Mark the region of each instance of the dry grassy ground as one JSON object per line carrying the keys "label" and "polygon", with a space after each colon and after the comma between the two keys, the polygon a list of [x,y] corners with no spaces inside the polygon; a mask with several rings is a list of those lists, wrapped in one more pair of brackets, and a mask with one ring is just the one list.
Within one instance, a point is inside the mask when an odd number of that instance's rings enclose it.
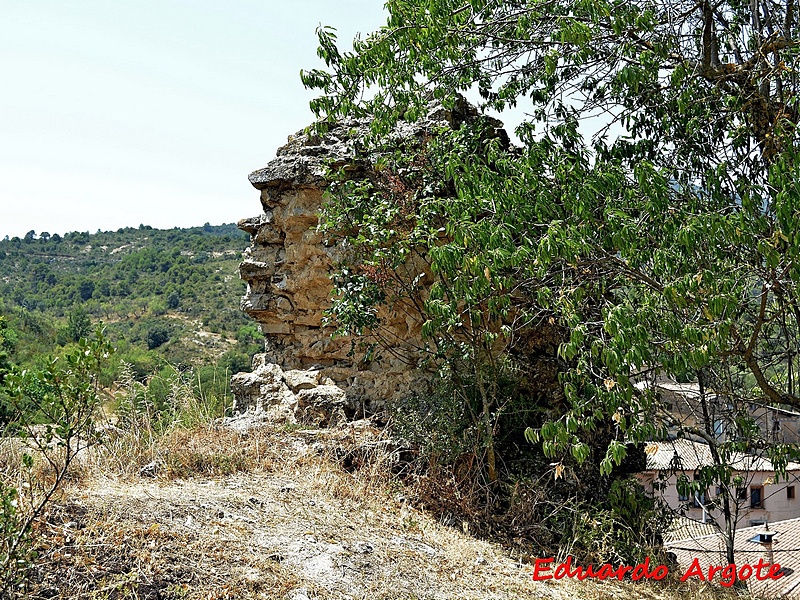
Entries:
{"label": "dry grassy ground", "polygon": [[[258,598],[282,600],[373,600],[633,598],[702,598],[719,594],[719,588],[673,588],[670,592],[653,583],[635,584],[612,582],[532,582],[529,561],[513,558],[498,545],[472,537],[407,504],[402,487],[389,474],[392,455],[376,453],[357,468],[345,470],[330,449],[373,447],[380,434],[365,422],[338,430],[309,432],[264,429],[244,434],[215,429],[176,432],[144,456],[111,456],[108,449],[85,459],[77,476],[37,528],[40,538],[38,564],[30,578],[31,598],[98,598],[199,599]],[[147,458],[151,466],[143,477],[138,470]]]}

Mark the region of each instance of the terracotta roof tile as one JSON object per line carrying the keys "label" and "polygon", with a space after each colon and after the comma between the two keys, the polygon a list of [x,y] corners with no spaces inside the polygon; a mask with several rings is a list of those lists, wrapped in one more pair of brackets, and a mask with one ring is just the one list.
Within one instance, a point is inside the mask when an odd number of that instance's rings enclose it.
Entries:
{"label": "terracotta roof tile", "polygon": [[[785,569],[785,573],[780,579],[760,581],[753,577],[747,580],[749,590],[753,596],[769,598],[783,597],[793,599],[800,599],[800,518],[769,523],[768,529],[774,533],[771,546],[773,561]],[[696,557],[705,574],[711,565],[724,566],[728,564],[725,554],[725,542],[721,533],[666,542],[664,547],[675,554],[684,574]],[[738,529],[735,535],[734,554],[736,564],[740,567],[745,564],[754,565],[763,557],[765,564],[768,560],[767,546],[758,542],[756,538],[757,533],[765,531],[765,526],[759,526]],[[718,575],[714,582],[719,583]]]}
{"label": "terracotta roof tile", "polygon": [[673,521],[668,530],[664,536],[664,543],[680,540],[693,539],[713,535],[719,533],[719,529],[715,522],[703,523],[682,515],[678,515]]}
{"label": "terracotta roof tile", "polygon": [[[646,447],[647,461],[647,470],[682,470],[693,471],[702,466],[710,466],[714,464],[711,453],[707,444],[683,438],[673,440],[648,443]],[[741,453],[734,453],[731,464],[735,469],[743,471],[774,471],[774,466],[767,458]],[[800,464],[791,462],[786,466],[788,471],[800,470]]]}

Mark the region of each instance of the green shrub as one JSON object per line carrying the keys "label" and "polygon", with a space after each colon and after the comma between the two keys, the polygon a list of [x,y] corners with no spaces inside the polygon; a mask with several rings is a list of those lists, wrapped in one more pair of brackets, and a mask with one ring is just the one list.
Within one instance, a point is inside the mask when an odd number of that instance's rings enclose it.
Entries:
{"label": "green shrub", "polygon": [[59,342],[62,346],[70,342],[76,342],[82,338],[86,337],[90,334],[92,326],[91,320],[85,310],[82,306],[77,306],[68,314],[67,323],[64,329],[59,332]]}
{"label": "green shrub", "polygon": [[20,510],[18,492],[16,488],[0,480],[0,564],[3,570],[0,574],[0,597],[11,597],[23,589],[26,572],[35,558],[35,554],[31,547],[31,538],[29,529],[25,523],[24,515]]}
{"label": "green shrub", "polygon": [[24,592],[25,576],[35,557],[31,550],[33,543],[33,525],[61,485],[75,457],[83,450],[98,441],[95,429],[95,416],[102,402],[100,394],[100,372],[113,349],[99,330],[93,340],[82,338],[64,356],[52,359],[41,369],[22,370],[15,367],[5,378],[2,391],[6,397],[12,416],[5,433],[14,433],[20,440],[22,456],[18,473],[5,475],[6,480],[0,480],[0,598],[10,598]]}
{"label": "green shrub", "polygon": [[418,450],[423,457],[441,464],[450,464],[462,454],[476,451],[475,442],[478,436],[474,424],[470,422],[467,408],[444,383],[432,394],[420,395],[416,394],[393,403],[390,409],[391,420],[393,434],[407,441]]}
{"label": "green shrub", "polygon": [[169,341],[171,333],[169,327],[158,324],[151,327],[147,332],[146,337],[146,341],[148,349],[152,350],[157,348]]}

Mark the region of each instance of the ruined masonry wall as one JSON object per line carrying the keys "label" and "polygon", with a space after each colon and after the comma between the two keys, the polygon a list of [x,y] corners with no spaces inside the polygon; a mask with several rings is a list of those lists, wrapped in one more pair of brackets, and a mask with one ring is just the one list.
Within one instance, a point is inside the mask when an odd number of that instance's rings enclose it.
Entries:
{"label": "ruined masonry wall", "polygon": [[[301,132],[291,137],[266,167],[251,174],[249,180],[261,193],[262,214],[239,222],[239,227],[251,235],[251,246],[245,251],[239,272],[249,287],[241,303],[242,310],[257,321],[266,337],[265,354],[256,357],[253,373],[236,374],[231,382],[236,398],[235,411],[260,410],[279,405],[293,407],[299,390],[287,393],[285,372],[306,371],[314,374],[305,384],[334,386],[342,390],[345,404],[351,411],[380,409],[388,400],[426,391],[426,379],[405,361],[387,354],[385,359],[368,364],[360,360],[358,349],[353,355],[351,338],[331,338],[332,328],[323,324],[324,311],[330,307],[332,284],[330,277],[336,263],[342,258],[340,247],[325,245],[316,228],[327,182],[324,177],[327,162],[353,170],[358,170],[354,145],[360,136],[367,135],[364,122],[350,121],[332,127],[324,137],[313,137]],[[420,323],[400,309],[383,315],[390,336],[411,345],[420,342]],[[408,128],[403,135],[415,135],[422,130]]]}

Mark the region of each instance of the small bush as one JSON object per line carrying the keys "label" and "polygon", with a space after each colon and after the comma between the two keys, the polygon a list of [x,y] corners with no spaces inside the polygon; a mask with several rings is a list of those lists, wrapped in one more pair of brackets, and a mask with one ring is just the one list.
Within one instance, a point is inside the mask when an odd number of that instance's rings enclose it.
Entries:
{"label": "small bush", "polygon": [[95,417],[102,403],[100,392],[100,374],[112,348],[99,330],[92,341],[82,337],[73,349],[60,358],[52,359],[42,369],[28,370],[13,369],[5,378],[3,389],[12,416],[5,432],[17,436],[6,440],[19,440],[9,452],[22,455],[14,470],[6,469],[0,481],[0,598],[12,598],[24,592],[25,577],[36,555],[31,550],[34,539],[33,526],[62,484],[74,459],[80,452],[98,441],[95,425]]}
{"label": "small bush", "polygon": [[26,526],[24,513],[20,510],[18,492],[16,488],[0,480],[0,564],[3,570],[0,574],[0,596],[5,597],[4,593],[11,597],[23,588],[25,575],[35,556],[31,546],[30,528]]}
{"label": "small bush", "polygon": [[147,348],[151,350],[158,348],[170,339],[170,332],[168,328],[164,326],[156,325],[148,330],[146,337]]}
{"label": "small bush", "polygon": [[464,454],[475,451],[476,427],[470,420],[466,407],[448,388],[443,385],[431,395],[414,395],[398,401],[390,407],[392,434],[407,441],[419,451],[422,456],[431,461],[442,464],[451,464]]}

